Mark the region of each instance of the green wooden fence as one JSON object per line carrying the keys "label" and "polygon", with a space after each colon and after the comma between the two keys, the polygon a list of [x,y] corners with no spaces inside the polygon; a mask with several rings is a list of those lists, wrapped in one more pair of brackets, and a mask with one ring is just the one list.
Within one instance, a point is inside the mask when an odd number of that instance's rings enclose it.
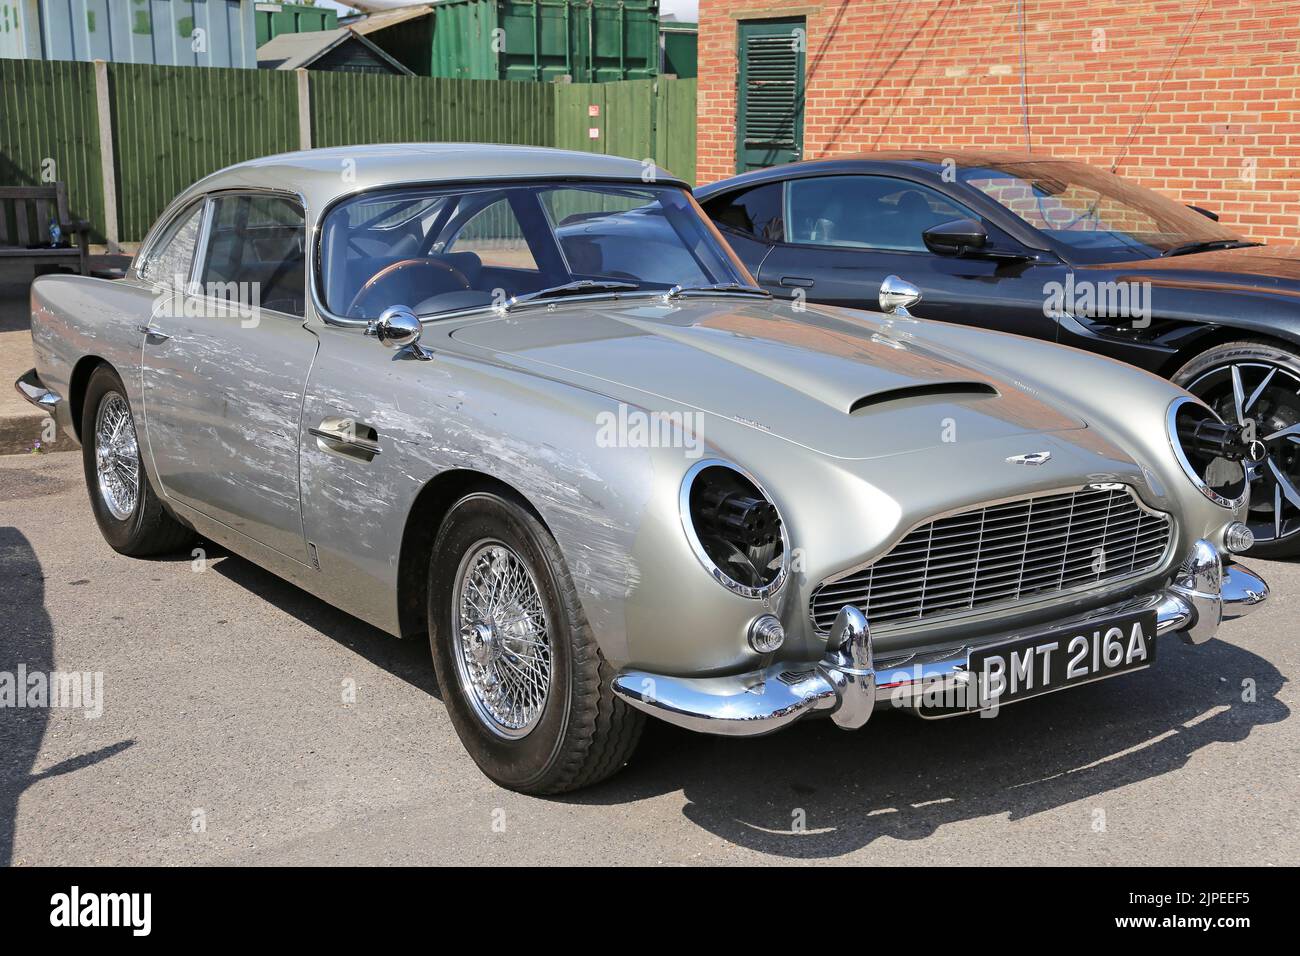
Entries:
{"label": "green wooden fence", "polygon": [[[695,172],[695,81],[666,79],[586,84],[558,84],[308,72],[309,138],[316,147],[382,142],[494,142],[558,147],[652,160],[691,183]],[[209,172],[249,158],[296,149],[300,146],[299,79],[294,72],[160,66],[111,63],[106,66],[108,122],[113,144],[112,164],[118,240],[127,243],[140,240],[159,213],[177,193]],[[108,235],[95,70],[93,63],[0,60],[0,185],[28,185],[56,179],[67,182],[74,217],[91,220],[97,242]]]}

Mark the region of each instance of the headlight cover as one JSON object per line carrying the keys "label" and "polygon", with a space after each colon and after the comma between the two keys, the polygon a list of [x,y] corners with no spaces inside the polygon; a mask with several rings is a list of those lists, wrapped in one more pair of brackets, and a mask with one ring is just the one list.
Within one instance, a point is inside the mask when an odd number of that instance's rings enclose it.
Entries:
{"label": "headlight cover", "polygon": [[774,504],[755,479],[736,465],[720,459],[707,459],[696,463],[687,471],[680,488],[679,509],[685,534],[698,559],[713,578],[733,593],[752,599],[762,599],[778,590],[785,581],[789,564],[789,547],[785,528]]}
{"label": "headlight cover", "polygon": [[1174,400],[1168,411],[1167,432],[1174,453],[1185,473],[1202,494],[1217,505],[1227,509],[1235,509],[1245,501],[1250,487],[1243,462],[1213,456],[1190,447],[1179,436],[1194,430],[1195,424],[1207,420],[1221,424],[1222,419],[1209,407],[1197,399],[1184,396]]}

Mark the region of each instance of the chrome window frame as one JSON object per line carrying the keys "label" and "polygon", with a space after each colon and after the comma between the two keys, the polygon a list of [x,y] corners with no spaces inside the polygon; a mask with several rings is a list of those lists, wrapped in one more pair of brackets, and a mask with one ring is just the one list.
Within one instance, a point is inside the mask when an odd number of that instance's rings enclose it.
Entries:
{"label": "chrome window frame", "polygon": [[[323,223],[340,204],[370,193],[400,189],[471,189],[498,186],[542,185],[647,186],[641,179],[561,176],[556,177],[511,176],[477,180],[406,181],[371,185],[338,194],[322,207],[320,214],[312,221],[309,238],[308,295],[313,311],[325,325],[365,330],[372,320],[350,318],[337,315],[326,307],[320,294],[320,286],[324,278],[323,255]],[[565,297],[564,304],[629,298],[640,299],[663,299],[663,289],[631,292],[609,293]],[[427,316],[416,316],[422,323],[501,313],[497,305],[489,304]],[[680,179],[661,178],[649,185],[674,187],[681,190],[694,202],[690,186]],[[531,307],[554,307],[558,300],[548,299],[533,303],[521,303],[513,307],[512,312]],[[716,230],[716,226],[701,210],[699,214],[708,226]],[[724,250],[734,258],[729,246],[722,240]]]}

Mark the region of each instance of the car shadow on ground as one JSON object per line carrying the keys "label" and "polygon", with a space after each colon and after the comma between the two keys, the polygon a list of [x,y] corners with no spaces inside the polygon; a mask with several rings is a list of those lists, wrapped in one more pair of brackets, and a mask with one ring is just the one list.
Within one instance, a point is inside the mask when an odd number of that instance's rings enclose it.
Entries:
{"label": "car shadow on ground", "polygon": [[[1194,648],[1166,638],[1153,668],[1003,708],[996,718],[967,717],[929,722],[899,713],[879,712],[863,730],[847,734],[825,720],[806,721],[763,739],[731,739],[692,734],[651,719],[632,763],[605,784],[551,799],[574,805],[625,805],[681,790],[687,801],[682,813],[697,826],[737,846],[796,859],[833,858],[867,846],[881,837],[909,840],[927,838],[944,825],[1000,813],[1013,820],[1078,803],[1080,833],[1095,825],[1111,791],[1178,770],[1206,745],[1246,740],[1253,728],[1287,719],[1291,710],[1277,697],[1287,679],[1267,659],[1222,639]],[[399,640],[349,616],[253,564],[209,544],[208,554],[215,571],[411,685],[440,698],[426,640]],[[1248,644],[1251,630],[1241,624],[1229,625],[1227,636]]]}
{"label": "car shadow on ground", "polygon": [[688,802],[682,812],[698,826],[736,845],[792,858],[832,858],[867,846],[882,836],[911,841],[933,835],[942,825],[1001,813],[1013,821],[1077,803],[1081,835],[1103,820],[1109,792],[1181,769],[1198,750],[1212,744],[1245,740],[1255,727],[1287,719],[1291,711],[1277,696],[1286,679],[1271,663],[1244,648],[1218,640],[1194,649],[1165,639],[1156,665],[1148,670],[1006,707],[995,718],[966,717],[928,722],[902,713],[881,713],[859,732],[845,733],[827,721],[808,721],[769,737],[747,740],[701,737],[653,721],[639,751],[623,773],[602,786],[568,796],[571,803],[619,804],[681,788]]}
{"label": "car shadow on ground", "polygon": [[[25,676],[50,673],[55,670],[53,629],[44,601],[44,575],[36,554],[27,538],[14,527],[0,527],[0,606],[4,607],[9,624],[0,643],[0,670],[9,681],[10,693],[26,695],[26,687],[17,686],[20,666]],[[16,706],[17,698],[0,702],[0,867],[12,864],[19,797],[37,782],[76,771],[106,759],[134,745],[134,740],[125,740],[92,752],[72,757],[39,772],[34,771],[50,717],[49,706]]]}
{"label": "car shadow on ground", "polygon": [[[286,613],[334,640],[361,657],[438,700],[442,699],[435,677],[429,644],[423,635],[400,640],[335,608],[294,585],[211,542],[204,542],[203,546],[212,569],[241,587],[264,598]],[[182,559],[188,562],[192,559],[186,554]]]}

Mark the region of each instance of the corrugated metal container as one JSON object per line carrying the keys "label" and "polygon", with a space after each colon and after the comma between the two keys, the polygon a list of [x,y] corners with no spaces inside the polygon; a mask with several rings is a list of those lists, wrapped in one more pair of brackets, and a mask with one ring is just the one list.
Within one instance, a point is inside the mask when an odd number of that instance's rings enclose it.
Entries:
{"label": "corrugated metal container", "polygon": [[289,3],[273,3],[257,2],[255,12],[256,45],[260,47],[274,37],[285,33],[299,33],[338,29],[338,12],[331,8]]}
{"label": "corrugated metal container", "polygon": [[11,53],[9,41],[0,41],[0,55],[49,60],[91,60],[185,66],[216,66],[256,68],[256,42],[254,26],[254,0],[0,0],[17,10],[23,53]]}
{"label": "corrugated metal container", "polygon": [[698,24],[685,22],[662,22],[661,27],[661,73],[684,79],[697,78],[698,46]]}
{"label": "corrugated metal container", "polygon": [[444,0],[432,5],[432,13],[421,25],[408,21],[366,35],[416,73],[448,78],[552,81],[568,75],[575,83],[655,78],[659,67],[659,0]]}

